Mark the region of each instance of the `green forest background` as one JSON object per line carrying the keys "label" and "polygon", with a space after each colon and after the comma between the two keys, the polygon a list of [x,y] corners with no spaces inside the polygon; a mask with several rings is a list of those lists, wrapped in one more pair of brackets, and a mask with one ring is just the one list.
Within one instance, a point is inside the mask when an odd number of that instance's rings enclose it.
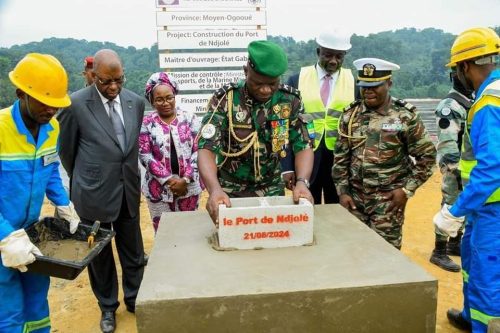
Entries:
{"label": "green forest background", "polygon": [[[456,36],[438,29],[430,28],[419,30],[411,28],[382,32],[365,36],[354,35],[351,39],[352,47],[345,59],[344,66],[353,68],[352,61],[362,57],[378,57],[401,65],[401,70],[395,72],[392,95],[401,98],[441,98],[446,95],[450,87],[448,70],[445,66],[449,59],[449,50]],[[83,87],[82,71],[84,58],[103,48],[114,49],[122,58],[127,79],[126,87],[142,96],[145,83],[150,74],[159,70],[158,48],[156,43],[150,48],[122,47],[110,42],[100,42],[63,38],[49,38],[39,42],[34,42],[0,49],[0,107],[6,107],[15,101],[15,91],[8,78],[8,73],[26,53],[35,52],[52,54],[60,60],[68,72],[70,81],[69,90],[75,91]],[[276,42],[284,48],[289,57],[289,68],[284,76],[285,80],[302,67],[316,62],[316,44],[314,40],[304,41],[295,41],[292,37],[276,36],[269,36],[268,39]],[[500,35],[500,26],[493,27]]]}

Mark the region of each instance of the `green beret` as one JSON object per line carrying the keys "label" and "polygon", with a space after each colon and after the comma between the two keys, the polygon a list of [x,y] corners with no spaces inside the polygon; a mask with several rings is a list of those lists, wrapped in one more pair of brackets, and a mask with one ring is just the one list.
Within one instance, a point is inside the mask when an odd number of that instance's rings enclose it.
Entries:
{"label": "green beret", "polygon": [[287,57],[282,48],[278,45],[272,42],[266,40],[252,41],[248,46],[249,60],[249,64],[255,72],[270,77],[278,77],[284,73],[287,69],[288,65]]}

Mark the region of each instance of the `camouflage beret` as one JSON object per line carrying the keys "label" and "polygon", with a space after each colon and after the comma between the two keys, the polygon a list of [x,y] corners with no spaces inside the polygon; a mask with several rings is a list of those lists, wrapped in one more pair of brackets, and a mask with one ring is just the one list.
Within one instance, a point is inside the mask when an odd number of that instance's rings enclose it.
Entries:
{"label": "camouflage beret", "polygon": [[248,47],[249,61],[250,67],[257,73],[270,77],[277,77],[283,74],[288,69],[288,63],[286,54],[280,46],[272,42],[264,40],[260,40],[251,42]]}

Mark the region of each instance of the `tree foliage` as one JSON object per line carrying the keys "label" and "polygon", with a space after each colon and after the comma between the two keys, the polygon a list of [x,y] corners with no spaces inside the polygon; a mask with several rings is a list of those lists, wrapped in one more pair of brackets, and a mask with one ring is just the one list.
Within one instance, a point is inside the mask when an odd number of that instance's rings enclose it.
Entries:
{"label": "tree foliage", "polygon": [[[394,72],[393,95],[402,98],[443,98],[447,93],[450,86],[448,70],[444,65],[448,62],[450,48],[456,36],[438,29],[430,28],[419,30],[412,27],[398,30],[382,32],[365,36],[354,35],[351,39],[352,47],[345,59],[344,66],[350,68],[356,73],[351,61],[364,57],[377,57],[400,64],[401,70]],[[70,92],[80,89],[83,85],[82,71],[84,58],[103,48],[113,49],[120,55],[123,61],[127,79],[126,87],[140,95],[143,94],[145,82],[150,74],[160,70],[158,60],[158,48],[156,44],[149,48],[121,47],[111,42],[100,42],[63,38],[47,38],[40,42],[34,42],[0,49],[0,107],[6,107],[15,101],[15,90],[8,78],[8,74],[25,54],[35,52],[52,54],[59,59],[68,72]],[[284,77],[298,72],[302,66],[313,64],[317,61],[316,52],[317,45],[314,40],[296,41],[291,37],[270,35],[268,39],[280,44],[288,54],[289,68]],[[500,34],[500,26],[493,28]]]}

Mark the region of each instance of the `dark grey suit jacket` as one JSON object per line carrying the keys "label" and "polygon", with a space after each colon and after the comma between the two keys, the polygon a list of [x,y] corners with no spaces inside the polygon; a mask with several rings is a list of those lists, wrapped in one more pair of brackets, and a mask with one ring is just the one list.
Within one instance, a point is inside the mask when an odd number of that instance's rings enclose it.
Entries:
{"label": "dark grey suit jacket", "polygon": [[99,220],[103,222],[112,222],[118,218],[122,204],[123,193],[125,193],[128,211],[131,217],[139,215],[140,189],[140,174],[138,166],[138,138],[145,107],[144,100],[136,94],[126,89],[122,89],[120,96],[125,128],[127,148],[124,153],[121,149],[111,121],[108,115],[95,86],[91,85],[76,92],[71,95],[72,106],[62,110],[57,117],[60,123],[60,155],[62,163],[71,180],[71,199],[79,216],[89,220]]}

